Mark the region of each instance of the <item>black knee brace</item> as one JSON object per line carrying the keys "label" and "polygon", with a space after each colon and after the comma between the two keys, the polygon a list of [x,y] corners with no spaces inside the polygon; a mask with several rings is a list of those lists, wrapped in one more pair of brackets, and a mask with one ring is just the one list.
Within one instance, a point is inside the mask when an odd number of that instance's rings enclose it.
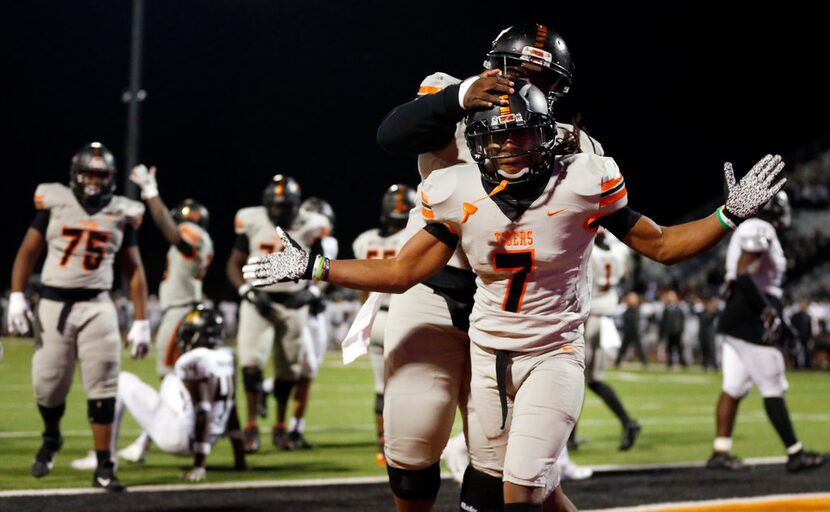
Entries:
{"label": "black knee brace", "polygon": [[382,394],[376,394],[375,405],[375,409],[374,407],[375,414],[379,415],[383,415],[384,399],[384,395]]}
{"label": "black knee brace", "polygon": [[253,367],[245,367],[243,370],[243,383],[246,393],[257,393],[261,391],[263,376],[261,369]]}
{"label": "black knee brace", "polygon": [[504,510],[503,499],[503,484],[501,478],[494,477],[475,469],[469,464],[465,472],[461,489],[460,502],[460,510],[464,511],[469,510],[475,510],[481,512],[500,512]]}
{"label": "black knee brace", "polygon": [[38,408],[41,416],[45,423],[59,421],[64,414],[65,410],[65,403],[63,403],[53,407],[46,407],[38,404]]}
{"label": "black knee brace", "polygon": [[113,423],[115,411],[115,398],[106,398],[104,399],[88,400],[88,419],[90,423],[107,425]]}
{"label": "black knee brace", "polygon": [[296,383],[295,381],[292,381],[280,379],[276,379],[274,383],[274,396],[278,403],[287,403],[291,392]]}
{"label": "black knee brace", "polygon": [[394,495],[401,499],[411,501],[423,501],[434,500],[438,493],[440,486],[440,466],[438,462],[426,468],[418,470],[408,470],[396,468],[387,465],[387,469],[390,485]]}

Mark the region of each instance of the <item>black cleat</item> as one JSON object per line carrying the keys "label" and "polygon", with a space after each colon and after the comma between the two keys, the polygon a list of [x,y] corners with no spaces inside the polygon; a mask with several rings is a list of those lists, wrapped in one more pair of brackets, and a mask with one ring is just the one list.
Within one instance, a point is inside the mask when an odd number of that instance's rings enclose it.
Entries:
{"label": "black cleat", "polygon": [[105,467],[98,467],[95,472],[93,478],[93,488],[101,488],[109,492],[121,492],[125,490],[125,487],[115,475],[113,467],[109,466]]}
{"label": "black cleat", "polygon": [[288,434],[288,440],[291,446],[291,449],[314,449],[316,446],[308,442],[300,432],[293,431]]}
{"label": "black cleat", "polygon": [[288,435],[285,428],[281,427],[272,427],[272,441],[274,448],[285,450],[291,450],[292,448]]}
{"label": "black cleat", "polygon": [[623,428],[622,436],[619,447],[619,451],[627,451],[634,445],[641,430],[641,425],[635,420],[629,420]]}
{"label": "black cleat", "polygon": [[260,448],[260,435],[258,427],[253,425],[245,428],[244,434],[244,449],[245,453],[250,454],[258,452]]}
{"label": "black cleat", "polygon": [[801,450],[794,455],[789,455],[786,464],[786,468],[788,472],[793,473],[820,467],[827,462],[828,457],[818,453]]}
{"label": "black cleat", "polygon": [[736,471],[748,469],[739,458],[733,456],[726,452],[714,452],[707,462],[705,466],[709,469]]}
{"label": "black cleat", "polygon": [[63,444],[63,437],[54,438],[48,437],[44,435],[41,447],[37,453],[31,469],[32,475],[37,478],[44,477],[52,470],[57,453],[61,448]]}

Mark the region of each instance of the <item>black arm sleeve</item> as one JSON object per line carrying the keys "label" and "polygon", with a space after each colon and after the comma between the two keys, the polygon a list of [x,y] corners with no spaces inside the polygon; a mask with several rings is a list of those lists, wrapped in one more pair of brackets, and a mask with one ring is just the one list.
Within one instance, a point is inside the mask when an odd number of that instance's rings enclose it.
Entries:
{"label": "black arm sleeve", "polygon": [[50,218],[50,210],[45,209],[43,210],[37,210],[34,218],[30,226],[32,228],[38,231],[45,236],[48,225]]}
{"label": "black arm sleeve", "polygon": [[243,253],[250,254],[250,250],[248,238],[243,234],[239,234],[236,238],[234,244],[234,248],[238,250]]}
{"label": "black arm sleeve", "polygon": [[195,251],[194,247],[192,246],[183,239],[176,245],[177,250],[184,256],[188,258],[192,257],[194,255]]}
{"label": "black arm sleeve", "polygon": [[391,111],[381,123],[377,132],[377,142],[385,150],[393,154],[408,155],[415,155],[441,149],[451,142],[454,136],[457,123],[463,119],[466,112],[460,106],[458,101],[459,83],[445,88],[437,93],[425,95],[397,107]]}
{"label": "black arm sleeve", "polygon": [[627,206],[618,210],[597,220],[595,224],[603,227],[613,234],[617,238],[622,241],[630,230],[643,215]]}
{"label": "black arm sleeve", "polygon": [[122,247],[127,247],[134,246],[138,244],[136,228],[131,224],[127,224],[124,229],[124,237]]}
{"label": "black arm sleeve", "polygon": [[446,225],[439,223],[433,223],[431,224],[427,224],[423,229],[443,243],[453,249],[456,248],[459,241],[458,235],[452,233]]}

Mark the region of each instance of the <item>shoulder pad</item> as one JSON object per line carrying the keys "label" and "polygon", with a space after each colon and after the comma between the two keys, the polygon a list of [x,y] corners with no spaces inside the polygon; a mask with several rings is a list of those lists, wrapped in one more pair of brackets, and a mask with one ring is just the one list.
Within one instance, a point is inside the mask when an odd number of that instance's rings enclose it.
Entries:
{"label": "shoulder pad", "polygon": [[441,204],[451,197],[455,191],[458,181],[458,175],[455,173],[468,165],[458,165],[452,167],[436,170],[431,173],[419,186],[422,203],[426,206],[430,207]]}
{"label": "shoulder pad", "polygon": [[294,223],[291,231],[291,235],[310,246],[317,240],[327,235],[331,230],[331,224],[327,217],[318,213],[317,212],[301,211]]}
{"label": "shoulder pad", "polygon": [[244,234],[248,228],[256,222],[257,217],[261,214],[268,215],[264,211],[264,207],[260,206],[256,206],[250,207],[243,208],[237,211],[234,222],[234,229],[237,234]]}
{"label": "shoulder pad", "polygon": [[613,181],[621,177],[619,170],[613,159],[589,153],[579,153],[558,158],[556,164],[562,167],[559,171],[568,170],[567,178],[571,183],[574,192],[582,196],[593,196],[601,194],[604,188],[610,185]]}
{"label": "shoulder pad", "polygon": [[37,210],[47,210],[57,205],[64,204],[72,194],[71,190],[67,186],[60,183],[44,183],[37,186],[34,196],[34,205]]}
{"label": "shoulder pad", "polygon": [[189,245],[193,247],[198,247],[204,238],[204,231],[197,224],[190,222],[184,222],[178,225],[178,231],[182,239]]}
{"label": "shoulder pad", "polygon": [[436,72],[424,78],[421,83],[419,88],[418,95],[419,96],[436,93],[450,85],[458,84],[462,81],[443,72]]}
{"label": "shoulder pad", "polygon": [[143,203],[123,196],[116,195],[113,199],[117,207],[122,213],[133,227],[137,228],[141,225],[146,208]]}
{"label": "shoulder pad", "polygon": [[208,367],[207,362],[203,356],[202,351],[210,349],[197,348],[182,355],[176,362],[174,367],[175,375],[184,380],[198,380],[208,378]]}

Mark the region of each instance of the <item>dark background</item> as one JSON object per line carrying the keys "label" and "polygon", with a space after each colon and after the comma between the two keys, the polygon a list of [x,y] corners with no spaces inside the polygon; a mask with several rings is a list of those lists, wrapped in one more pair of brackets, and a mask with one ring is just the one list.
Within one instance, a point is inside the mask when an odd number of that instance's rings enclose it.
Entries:
{"label": "dark background", "polygon": [[[346,254],[355,235],[377,224],[380,195],[393,182],[417,183],[415,159],[386,155],[375,144],[375,128],[388,110],[413,97],[423,76],[440,70],[461,78],[477,73],[490,43],[502,28],[517,22],[539,20],[564,36],[575,60],[576,72],[572,91],[559,106],[557,117],[564,121],[581,111],[584,124],[618,162],[626,177],[632,206],[667,224],[722,191],[722,162],[730,159],[741,173],[767,152],[789,155],[830,129],[827,95],[827,21],[820,8],[789,1],[741,11],[722,3],[484,2],[419,2],[212,0],[146,0],[143,84],[149,95],[142,107],[141,161],[158,166],[161,195],[170,207],[187,196],[200,200],[210,208],[217,256],[206,282],[206,293],[215,298],[232,294],[223,269],[233,238],[233,214],[241,207],[258,204],[269,177],[278,172],[296,177],[306,195],[325,197],[337,212],[336,233]],[[38,182],[67,181],[70,156],[81,145],[98,139],[112,149],[121,165],[118,187],[122,190],[126,108],[119,98],[127,85],[131,5],[128,0],[3,2],[0,28],[3,51],[0,102],[2,121],[3,232],[7,245],[0,253],[0,290],[8,287],[13,256],[33,214],[31,196]],[[162,274],[166,246],[148,216],[139,238],[152,291]]]}

